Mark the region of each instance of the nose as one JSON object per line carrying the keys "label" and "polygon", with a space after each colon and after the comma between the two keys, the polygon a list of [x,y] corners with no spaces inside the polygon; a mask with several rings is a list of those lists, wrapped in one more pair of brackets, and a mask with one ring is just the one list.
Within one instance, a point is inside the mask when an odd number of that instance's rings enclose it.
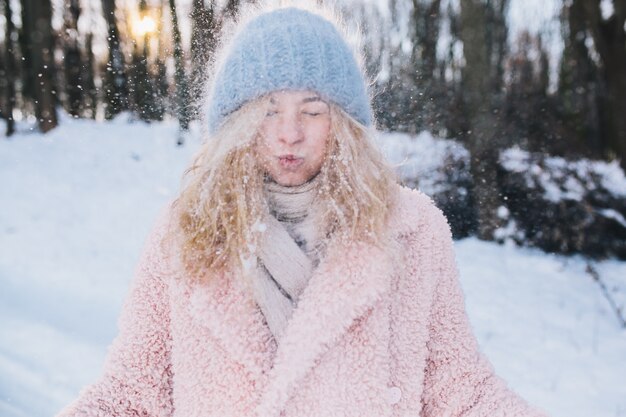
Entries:
{"label": "nose", "polygon": [[278,137],[279,141],[285,144],[289,145],[293,145],[301,142],[304,138],[301,119],[295,115],[286,114],[281,118],[278,129]]}

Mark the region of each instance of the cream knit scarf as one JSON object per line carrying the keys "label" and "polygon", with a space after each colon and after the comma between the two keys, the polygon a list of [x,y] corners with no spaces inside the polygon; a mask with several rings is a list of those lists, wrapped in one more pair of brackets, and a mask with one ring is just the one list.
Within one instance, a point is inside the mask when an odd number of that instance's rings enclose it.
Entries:
{"label": "cream knit scarf", "polygon": [[257,267],[252,276],[252,290],[256,301],[263,313],[270,329],[276,339],[280,338],[284,331],[302,292],[306,286],[318,261],[316,249],[318,238],[313,215],[308,214],[314,202],[318,181],[314,179],[302,185],[293,187],[285,187],[269,181],[265,185],[265,192],[271,214],[266,221],[266,228],[259,246]]}

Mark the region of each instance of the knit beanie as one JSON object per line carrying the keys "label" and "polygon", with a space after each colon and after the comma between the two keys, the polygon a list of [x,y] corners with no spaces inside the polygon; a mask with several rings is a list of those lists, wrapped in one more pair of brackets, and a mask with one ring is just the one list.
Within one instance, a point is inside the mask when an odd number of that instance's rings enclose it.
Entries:
{"label": "knit beanie", "polygon": [[338,105],[347,113],[364,125],[372,124],[372,114],[364,78],[351,49],[334,24],[319,15],[294,7],[287,7],[264,13],[250,20],[235,37],[227,51],[224,60],[217,70],[208,104],[209,133],[214,133],[228,115],[246,103],[273,91],[284,90],[309,90],[317,92],[322,98]]}

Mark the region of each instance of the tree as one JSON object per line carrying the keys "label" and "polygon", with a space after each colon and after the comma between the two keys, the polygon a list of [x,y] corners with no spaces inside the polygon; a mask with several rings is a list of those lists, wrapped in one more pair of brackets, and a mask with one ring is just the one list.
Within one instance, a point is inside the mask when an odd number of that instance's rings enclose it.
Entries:
{"label": "tree", "polygon": [[64,50],[64,62],[66,105],[67,111],[73,116],[77,117],[82,115],[84,90],[83,83],[83,64],[79,42],[78,21],[81,12],[79,0],[66,0],[64,12],[64,30],[63,34]]}
{"label": "tree", "polygon": [[411,18],[411,40],[412,44],[411,57],[411,64],[412,80],[416,88],[416,92],[410,106],[411,112],[415,117],[418,129],[437,130],[440,120],[441,112],[439,108],[440,102],[440,93],[444,90],[439,87],[439,80],[436,76],[435,71],[437,64],[436,46],[439,38],[441,0],[413,0]]}
{"label": "tree", "polygon": [[0,63],[0,116],[6,120],[6,137],[11,136],[15,131],[13,112],[16,102],[16,94],[15,83],[16,67],[15,62],[16,54],[15,35],[17,35],[13,21],[10,0],[0,0],[0,6],[4,12],[5,20],[5,42],[4,47],[0,56],[2,63]]}
{"label": "tree", "polygon": [[191,49],[191,89],[190,93],[192,102],[192,111],[194,119],[198,117],[198,106],[203,94],[203,89],[206,67],[212,56],[216,46],[218,27],[216,19],[214,0],[209,0],[207,5],[204,0],[193,0],[191,16],[192,22]]}
{"label": "tree", "polygon": [[193,0],[191,16],[192,22],[191,51],[191,86],[189,89],[189,95],[192,101],[188,105],[191,118],[198,118],[199,110],[198,106],[204,95],[204,87],[208,68],[211,62],[218,43],[219,34],[226,19],[235,19],[240,6],[240,0],[228,0],[222,9],[218,11],[217,2],[213,0]]}
{"label": "tree", "polygon": [[496,229],[502,224],[497,214],[497,210],[501,203],[499,195],[499,186],[497,178],[497,167],[500,147],[500,137],[501,123],[495,112],[499,105],[498,91],[501,81],[496,78],[503,71],[499,67],[503,61],[498,58],[497,39],[489,25],[489,16],[504,16],[507,0],[485,2],[481,0],[461,0],[460,34],[463,44],[463,51],[466,63],[462,79],[464,107],[468,122],[467,144],[471,155],[470,169],[473,180],[473,189],[478,225],[477,233],[479,238],[492,241]]}
{"label": "tree", "polygon": [[[174,52],[175,74],[176,85],[177,111],[180,129],[186,132],[189,128],[190,119],[189,106],[189,93],[187,79],[185,72],[183,51],[181,37],[176,11],[175,0],[169,0],[170,11],[172,22],[172,26],[174,45]],[[182,135],[178,140],[178,144],[182,144]]]}
{"label": "tree", "polygon": [[564,45],[562,58],[560,63],[558,91],[559,117],[567,138],[567,146],[577,153],[598,158],[603,156],[606,145],[601,142],[600,116],[598,110],[600,102],[599,91],[599,77],[598,70],[591,57],[586,42],[586,24],[585,11],[580,2],[573,2],[569,5],[563,5],[561,21]]}
{"label": "tree", "polygon": [[87,56],[83,71],[83,83],[85,96],[84,99],[84,104],[85,110],[89,110],[89,117],[94,119],[96,118],[98,102],[98,96],[95,81],[95,59],[93,51],[93,35],[90,31],[86,36],[85,47],[85,52]]}
{"label": "tree", "polygon": [[600,58],[599,67],[604,87],[601,91],[604,119],[606,123],[606,135],[608,148],[611,153],[621,159],[621,165],[626,171],[626,116],[626,65],[626,1],[622,0],[607,1],[608,5],[612,6],[613,12],[608,18],[603,18],[601,10],[601,0],[574,0],[571,7],[583,9],[587,27],[591,33],[595,49]]}
{"label": "tree", "polygon": [[506,126],[501,135],[509,139],[502,143],[506,147],[515,144],[527,150],[561,154],[570,153],[564,140],[566,136],[560,133],[563,121],[558,117],[554,97],[548,96],[549,78],[548,54],[543,45],[541,34],[533,34],[526,30],[519,33],[515,42],[516,50],[507,59],[508,74],[507,78],[504,117]]}
{"label": "tree", "polygon": [[137,39],[133,39],[132,63],[129,74],[129,96],[132,100],[132,108],[135,114],[142,120],[146,121],[161,120],[163,115],[161,103],[157,97],[156,82],[150,63],[150,49],[151,37],[157,25],[149,9],[146,0],[140,0],[139,5],[139,19],[143,22],[149,21],[155,24],[155,25],[141,26],[136,28],[134,35]]}
{"label": "tree", "polygon": [[105,95],[105,118],[110,119],[119,113],[129,108],[127,78],[125,67],[124,58],[121,48],[121,42],[115,14],[116,10],[115,0],[102,0],[102,8],[107,27],[108,56],[103,84],[103,88]]}
{"label": "tree", "polygon": [[204,88],[208,70],[212,62],[219,39],[219,34],[226,20],[236,18],[241,4],[241,0],[228,0],[220,11],[215,0],[193,0],[191,16],[192,22],[191,47],[191,68],[190,83],[188,94],[190,101],[187,105],[189,117],[194,119],[199,117],[199,106],[205,92]]}
{"label": "tree", "polygon": [[[141,120],[146,121],[155,120],[154,113],[154,90],[153,81],[148,66],[148,58],[144,47],[140,47],[135,43],[133,47],[132,58],[128,73],[128,94],[130,101],[129,106],[134,114]],[[147,43],[143,42],[144,46]]]}
{"label": "tree", "polygon": [[33,101],[36,118],[40,131],[46,132],[57,126],[56,101],[56,90],[54,85],[55,73],[55,68],[53,56],[54,50],[54,36],[51,23],[52,15],[52,8],[50,0],[22,0],[22,29],[21,33],[25,75],[25,90]]}

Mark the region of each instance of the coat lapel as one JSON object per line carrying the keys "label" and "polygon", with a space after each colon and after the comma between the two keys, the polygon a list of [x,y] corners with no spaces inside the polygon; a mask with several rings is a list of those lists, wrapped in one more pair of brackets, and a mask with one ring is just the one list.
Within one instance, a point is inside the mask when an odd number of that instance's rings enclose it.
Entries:
{"label": "coat lapel", "polygon": [[250,292],[245,286],[241,279],[236,279],[232,273],[226,273],[211,278],[209,283],[193,285],[190,294],[191,315],[197,323],[209,329],[211,334],[219,344],[223,351],[230,355],[233,360],[241,364],[257,379],[269,371],[276,348],[276,344],[260,310],[253,299]]}
{"label": "coat lapel", "polygon": [[335,250],[329,249],[327,253],[331,254],[319,265],[304,291],[282,337],[279,342],[274,365],[269,374],[268,382],[257,411],[258,416],[278,416],[300,381],[315,364],[316,360],[335,343],[348,329],[354,320],[365,314],[381,297],[388,288],[391,272],[391,261],[383,250],[374,246],[356,242]]}
{"label": "coat lapel", "polygon": [[392,272],[392,261],[384,249],[358,242],[340,247],[328,249],[329,255],[321,262],[301,295],[298,305],[289,321],[282,337],[277,345],[250,291],[241,280],[228,273],[212,277],[208,284],[191,284],[188,290],[192,320],[209,331],[223,351],[245,368],[258,383],[257,387],[262,390],[256,415],[265,417],[278,416],[302,379],[315,364],[317,359],[338,341],[354,322],[376,304],[388,289]]}

